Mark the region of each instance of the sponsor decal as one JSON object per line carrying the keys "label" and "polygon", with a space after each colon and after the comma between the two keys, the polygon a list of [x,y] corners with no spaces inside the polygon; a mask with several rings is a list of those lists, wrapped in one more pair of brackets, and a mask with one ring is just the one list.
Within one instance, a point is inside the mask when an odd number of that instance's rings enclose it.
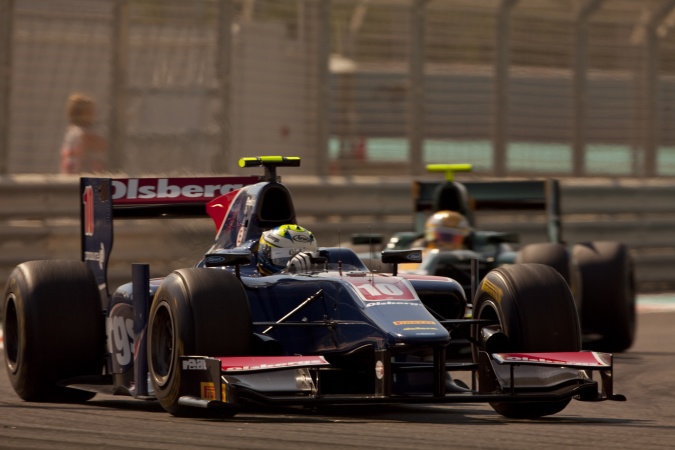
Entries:
{"label": "sponsor decal", "polygon": [[227,357],[217,358],[221,360],[221,369],[226,372],[248,371],[308,366],[319,365],[329,365],[327,361],[321,356],[313,356],[305,357],[301,356],[295,357],[287,357]]}
{"label": "sponsor decal", "polygon": [[607,354],[594,352],[585,352],[567,352],[539,353],[521,354],[523,353],[495,354],[493,355],[499,362],[515,364],[520,363],[557,365],[568,366],[608,367],[611,363],[611,356]]}
{"label": "sponsor decal", "polygon": [[205,258],[205,262],[208,264],[220,264],[224,262],[225,262],[225,258],[223,256],[215,255],[210,255]]}
{"label": "sponsor decal", "polygon": [[296,242],[310,242],[310,238],[308,236],[304,235],[296,235],[292,237],[292,240]]}
{"label": "sponsor decal", "polygon": [[426,324],[431,325],[435,325],[436,323],[435,321],[423,320],[408,320],[406,321],[394,321],[393,324],[396,325],[422,325]]}
{"label": "sponsor decal", "polygon": [[236,190],[215,198],[207,202],[206,209],[207,214],[213,219],[216,230],[219,231],[224,223],[225,217],[231,206],[237,197],[241,190]]}
{"label": "sponsor decal", "polygon": [[100,243],[100,251],[96,252],[85,251],[84,257],[85,261],[91,261],[98,262],[100,270],[103,270],[103,267],[105,259],[105,248],[103,243]]}
{"label": "sponsor decal", "polygon": [[379,301],[375,302],[370,302],[365,304],[366,309],[367,308],[375,306],[398,305],[415,306],[419,306],[422,304],[421,303],[414,301]]}
{"label": "sponsor decal", "polygon": [[131,367],[137,340],[136,334],[133,328],[133,310],[130,304],[122,303],[117,303],[111,310],[110,315],[107,319],[107,326],[109,337],[110,352],[112,356],[113,370],[114,373],[123,373]]}
{"label": "sponsor decal", "polygon": [[491,282],[487,279],[484,279],[482,283],[482,289],[494,298],[495,300],[500,301],[503,293],[502,289],[497,286]]}
{"label": "sponsor decal", "polygon": [[543,358],[539,357],[525,356],[507,356],[504,361],[512,361],[533,362],[537,362],[557,364],[563,364],[566,362],[562,360]]}
{"label": "sponsor decal", "polygon": [[383,361],[377,361],[375,367],[375,374],[378,380],[379,380],[383,379],[384,375],[384,366],[382,362]]}
{"label": "sponsor decal", "polygon": [[408,331],[425,330],[433,330],[437,331],[438,329],[439,328],[431,327],[410,327],[406,328],[403,328],[404,331]]}
{"label": "sponsor decal", "polygon": [[259,181],[257,177],[207,177],[203,178],[140,178],[112,179],[112,198],[114,203],[121,204],[155,203],[159,200],[164,203],[177,202],[189,202],[197,200],[210,200]]}
{"label": "sponsor decal", "polygon": [[414,262],[420,262],[422,261],[422,257],[421,252],[417,252],[413,253],[406,255],[406,259],[409,261]]}
{"label": "sponsor decal", "polygon": [[200,382],[201,398],[205,400],[213,401],[217,400],[215,386],[213,382]]}
{"label": "sponsor decal", "polygon": [[206,360],[200,359],[195,359],[191,358],[182,361],[182,366],[183,370],[207,370]]}

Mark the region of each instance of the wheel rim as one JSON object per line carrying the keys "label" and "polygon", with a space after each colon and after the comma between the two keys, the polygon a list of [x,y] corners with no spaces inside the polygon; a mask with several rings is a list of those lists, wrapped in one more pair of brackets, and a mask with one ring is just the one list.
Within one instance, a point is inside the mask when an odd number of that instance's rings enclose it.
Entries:
{"label": "wheel rim", "polygon": [[20,343],[19,336],[19,320],[15,301],[16,301],[14,294],[10,294],[6,303],[6,307],[3,324],[3,335],[6,362],[11,372],[15,374],[18,368],[19,348]]}
{"label": "wheel rim", "polygon": [[[501,332],[505,333],[500,317],[493,302],[491,301],[486,301],[480,306],[480,310],[477,312],[476,319],[487,319],[496,322],[494,325],[489,325],[485,326],[477,325],[474,332],[474,337],[479,343],[481,339],[482,329],[490,329],[496,332]],[[476,362],[478,361],[478,352],[487,350],[481,345],[474,345],[473,357]]]}
{"label": "wheel rim", "polygon": [[174,359],[175,341],[175,334],[173,317],[171,311],[165,301],[158,305],[151,323],[150,334],[151,350],[151,372],[156,384],[160,387],[164,386],[167,382],[171,373]]}

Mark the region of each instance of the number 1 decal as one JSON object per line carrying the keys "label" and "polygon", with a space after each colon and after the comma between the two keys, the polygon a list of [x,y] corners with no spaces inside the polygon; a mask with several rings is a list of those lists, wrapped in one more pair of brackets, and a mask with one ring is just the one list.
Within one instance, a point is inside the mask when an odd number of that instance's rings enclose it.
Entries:
{"label": "number 1 decal", "polygon": [[84,216],[84,232],[86,236],[93,236],[94,232],[94,205],[93,188],[90,186],[86,186],[83,194]]}

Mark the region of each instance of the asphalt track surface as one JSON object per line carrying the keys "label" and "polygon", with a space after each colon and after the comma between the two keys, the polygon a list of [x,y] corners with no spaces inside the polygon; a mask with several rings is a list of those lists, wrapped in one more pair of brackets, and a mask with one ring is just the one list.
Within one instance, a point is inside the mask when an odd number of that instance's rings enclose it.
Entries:
{"label": "asphalt track surface", "polygon": [[271,449],[434,449],[457,448],[524,449],[528,448],[653,449],[675,449],[675,313],[665,308],[640,308],[637,342],[629,351],[615,356],[615,390],[628,396],[628,402],[585,403],[574,401],[560,414],[536,420],[511,420],[498,415],[488,405],[472,404],[332,408],[320,411],[277,409],[249,409],[230,419],[176,418],[164,412],[156,402],[101,395],[82,405],[23,402],[16,396],[9,383],[4,369],[0,371],[0,449],[171,449],[212,448]]}

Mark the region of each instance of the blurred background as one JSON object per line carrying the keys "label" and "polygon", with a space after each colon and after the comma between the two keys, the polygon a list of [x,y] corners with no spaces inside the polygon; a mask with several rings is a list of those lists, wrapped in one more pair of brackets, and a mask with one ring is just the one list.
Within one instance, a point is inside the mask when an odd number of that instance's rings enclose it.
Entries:
{"label": "blurred background", "polygon": [[675,42],[675,4],[667,0],[195,0],[0,0],[0,173],[57,173],[58,152],[66,122],[63,108],[70,93],[83,92],[95,97],[99,112],[98,131],[110,142],[111,169],[131,174],[185,171],[202,172],[235,172],[238,157],[252,154],[294,154],[304,158],[299,173],[315,175],[387,174],[422,175],[426,162],[472,162],[475,173],[489,175],[520,175],[669,177],[675,175]]}

